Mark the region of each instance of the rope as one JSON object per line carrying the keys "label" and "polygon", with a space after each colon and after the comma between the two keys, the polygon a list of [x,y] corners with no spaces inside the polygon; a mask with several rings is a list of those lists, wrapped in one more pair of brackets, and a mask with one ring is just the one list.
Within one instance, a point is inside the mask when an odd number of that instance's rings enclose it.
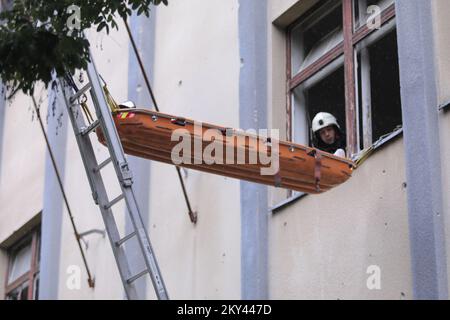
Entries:
{"label": "rope", "polygon": [[106,83],[103,88],[107,102],[110,108],[112,113],[117,112],[120,108],[117,103],[116,103],[114,99],[107,88],[107,87]]}
{"label": "rope", "polygon": [[[130,29],[126,19],[123,19],[126,28],[131,42],[142,73],[148,90],[150,94],[155,110],[159,113],[159,108],[157,103],[146,72],[141,58],[133,36]],[[183,193],[188,210],[188,212],[191,222],[195,224],[197,221],[197,213],[192,210],[183,179],[181,174],[181,170],[177,165],[176,168]]]}

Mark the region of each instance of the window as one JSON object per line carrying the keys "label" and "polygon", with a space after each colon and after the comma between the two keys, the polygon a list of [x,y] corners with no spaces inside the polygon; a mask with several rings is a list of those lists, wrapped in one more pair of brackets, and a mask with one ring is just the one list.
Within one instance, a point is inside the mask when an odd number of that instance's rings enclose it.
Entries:
{"label": "window", "polygon": [[[370,146],[383,136],[393,131],[402,124],[397,44],[395,22],[395,5],[393,0],[331,0],[320,1],[288,28],[287,47],[287,74],[288,94],[287,113],[288,119],[287,138],[301,144],[312,144],[311,120],[320,111],[332,113],[337,119],[345,134],[347,149],[347,156],[351,156]],[[376,21],[381,22],[374,27]]]}
{"label": "window", "polygon": [[39,231],[37,229],[11,247],[8,251],[8,269],[6,277],[6,293],[5,300],[33,300],[38,299],[39,275],[39,254],[40,242]]}

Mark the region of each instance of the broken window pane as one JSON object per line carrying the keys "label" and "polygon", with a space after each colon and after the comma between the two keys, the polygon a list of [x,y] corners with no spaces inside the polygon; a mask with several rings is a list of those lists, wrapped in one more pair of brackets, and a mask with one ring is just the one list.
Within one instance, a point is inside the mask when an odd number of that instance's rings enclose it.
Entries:
{"label": "broken window pane", "polygon": [[292,72],[294,75],[302,71],[311,65],[321,57],[343,41],[342,5],[336,1],[331,1],[303,20],[298,26],[293,29],[292,34]]}
{"label": "broken window pane", "polygon": [[32,253],[31,242],[30,240],[13,251],[11,255],[10,266],[8,277],[8,284],[10,284],[29,271],[31,267]]}

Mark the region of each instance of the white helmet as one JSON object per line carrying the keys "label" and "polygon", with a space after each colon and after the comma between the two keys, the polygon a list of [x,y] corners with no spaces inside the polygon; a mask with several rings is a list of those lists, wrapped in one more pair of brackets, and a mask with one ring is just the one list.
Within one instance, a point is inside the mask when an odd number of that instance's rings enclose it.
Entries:
{"label": "white helmet", "polygon": [[331,125],[335,125],[339,130],[341,128],[340,127],[337,121],[337,120],[332,114],[324,112],[319,112],[314,118],[312,122],[312,129],[314,134],[323,128],[324,128]]}
{"label": "white helmet", "polygon": [[120,107],[125,108],[136,108],[136,106],[134,102],[132,101],[127,101],[122,103],[118,106]]}

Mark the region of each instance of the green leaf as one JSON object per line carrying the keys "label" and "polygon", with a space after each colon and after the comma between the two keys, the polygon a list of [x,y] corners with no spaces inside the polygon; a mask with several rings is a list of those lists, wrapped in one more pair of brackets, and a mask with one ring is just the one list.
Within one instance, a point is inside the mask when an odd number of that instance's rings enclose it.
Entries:
{"label": "green leaf", "polygon": [[[119,16],[124,20],[133,14],[133,10],[137,10],[136,14],[149,16],[151,5],[168,4],[168,0],[15,0],[13,6],[13,10],[1,12],[0,17],[3,23],[0,27],[0,76],[8,89],[9,94],[22,90],[26,93],[32,92],[37,82],[42,81],[47,87],[52,79],[52,72],[55,71],[60,76],[69,71],[73,72],[77,69],[85,69],[89,60],[89,42],[81,36],[84,30],[96,26],[99,32],[105,30],[108,34],[111,28],[119,30],[115,17]],[[81,29],[70,32],[67,23],[74,12],[66,12],[70,5],[75,5],[81,8]]]}
{"label": "green leaf", "polygon": [[103,21],[98,25],[97,30],[98,32],[102,31],[106,26],[107,28],[107,23],[104,21]]}

